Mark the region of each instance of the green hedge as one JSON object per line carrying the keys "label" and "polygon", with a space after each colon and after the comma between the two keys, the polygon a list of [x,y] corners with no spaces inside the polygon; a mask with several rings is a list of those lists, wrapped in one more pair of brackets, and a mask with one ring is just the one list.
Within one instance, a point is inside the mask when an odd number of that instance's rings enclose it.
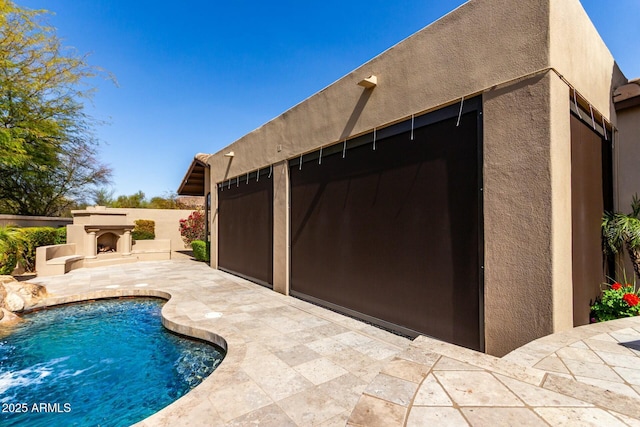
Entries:
{"label": "green hedge", "polygon": [[133,230],[135,231],[132,231],[131,235],[134,240],[153,240],[155,239],[155,235],[146,231],[139,231]]}
{"label": "green hedge", "polygon": [[139,219],[134,221],[135,226],[133,230],[131,235],[134,240],[155,240],[155,221],[149,220]]}
{"label": "green hedge", "polygon": [[13,227],[0,227],[0,275],[10,275],[13,271],[17,264],[19,247],[20,247],[19,230]]}
{"label": "green hedge", "polygon": [[199,261],[209,261],[210,253],[210,244],[205,242],[201,240],[195,240],[191,242],[191,246],[193,250],[193,254],[195,259]]}
{"label": "green hedge", "polygon": [[50,227],[30,227],[20,229],[21,251],[20,249],[19,260],[20,264],[24,267],[27,272],[31,272],[35,271],[36,251],[37,247],[57,244],[58,238],[59,238],[57,229]]}
{"label": "green hedge", "polygon": [[55,244],[66,244],[67,240],[67,228],[65,227],[61,227],[56,229],[56,232],[57,236]]}
{"label": "green hedge", "polygon": [[0,275],[11,275],[17,264],[17,251],[9,251],[5,252],[0,252]]}
{"label": "green hedge", "polygon": [[0,274],[10,275],[18,263],[24,267],[25,271],[30,272],[35,272],[36,250],[37,247],[66,243],[66,228],[57,229],[50,227],[28,227],[24,228],[4,227],[0,229]]}

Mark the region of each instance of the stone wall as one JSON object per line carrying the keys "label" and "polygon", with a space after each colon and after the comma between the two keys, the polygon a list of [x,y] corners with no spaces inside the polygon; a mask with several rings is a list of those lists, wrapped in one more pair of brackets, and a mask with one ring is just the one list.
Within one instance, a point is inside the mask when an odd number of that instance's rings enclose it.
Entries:
{"label": "stone wall", "polygon": [[14,215],[0,214],[0,226],[35,227],[44,226],[56,228],[63,227],[72,223],[73,222],[72,218],[51,217],[37,216],[30,216]]}

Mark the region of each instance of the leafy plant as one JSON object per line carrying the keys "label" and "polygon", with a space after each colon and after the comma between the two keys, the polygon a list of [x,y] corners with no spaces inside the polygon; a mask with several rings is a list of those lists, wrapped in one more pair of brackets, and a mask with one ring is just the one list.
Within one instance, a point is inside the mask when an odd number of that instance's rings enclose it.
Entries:
{"label": "leafy plant", "polygon": [[51,227],[27,227],[18,230],[20,237],[19,263],[24,267],[27,272],[35,272],[36,248],[42,246],[55,245],[58,239],[58,233],[56,229]]}
{"label": "leafy plant", "polygon": [[188,218],[179,220],[179,230],[186,247],[187,247],[195,240],[205,240],[205,218],[204,213],[200,210],[196,210],[190,214]]}
{"label": "leafy plant", "polygon": [[16,267],[18,259],[18,255],[21,244],[18,228],[8,227],[0,227],[0,275],[10,275]]}
{"label": "leafy plant", "polygon": [[602,223],[603,246],[605,254],[615,255],[626,249],[630,257],[636,277],[640,279],[640,200],[636,194],[631,203],[632,213],[626,214],[615,212],[605,212],[603,216]]}
{"label": "leafy plant", "polygon": [[66,227],[61,227],[56,229],[56,239],[55,244],[66,244],[67,240],[67,231]]}
{"label": "leafy plant", "polygon": [[191,246],[193,250],[194,258],[199,261],[209,261],[210,255],[210,247],[209,243],[201,240],[195,240],[191,242]]}
{"label": "leafy plant", "polygon": [[50,227],[28,227],[24,228],[6,227],[0,227],[0,274],[11,274],[18,263],[24,267],[25,271],[30,272],[35,271],[36,247],[58,244],[66,243],[66,228],[64,227],[57,229]]}
{"label": "leafy plant", "polygon": [[597,300],[591,307],[591,322],[598,322],[612,320],[620,318],[637,316],[640,312],[640,299],[635,285],[627,283],[623,285],[617,282],[615,282],[610,285],[606,284],[607,288],[603,290],[601,298]]}
{"label": "leafy plant", "polygon": [[134,221],[135,226],[132,232],[132,238],[135,240],[151,240],[155,239],[155,221],[149,220],[141,219]]}

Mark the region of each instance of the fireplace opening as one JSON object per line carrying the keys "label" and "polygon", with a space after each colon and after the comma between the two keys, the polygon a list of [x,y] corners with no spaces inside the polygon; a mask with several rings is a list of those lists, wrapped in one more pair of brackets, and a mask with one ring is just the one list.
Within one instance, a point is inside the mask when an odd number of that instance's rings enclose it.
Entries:
{"label": "fireplace opening", "polygon": [[113,253],[118,252],[118,243],[119,237],[113,233],[107,232],[97,237],[97,254],[104,253]]}

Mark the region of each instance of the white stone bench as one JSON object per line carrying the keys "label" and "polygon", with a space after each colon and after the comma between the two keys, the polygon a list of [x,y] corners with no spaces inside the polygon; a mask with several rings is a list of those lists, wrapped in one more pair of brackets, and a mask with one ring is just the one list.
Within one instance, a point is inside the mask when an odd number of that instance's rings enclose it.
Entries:
{"label": "white stone bench", "polygon": [[36,271],[39,276],[48,276],[65,274],[74,269],[81,268],[84,263],[84,256],[75,254],[76,244],[66,244],[64,245],[56,245],[44,246],[36,248]]}

